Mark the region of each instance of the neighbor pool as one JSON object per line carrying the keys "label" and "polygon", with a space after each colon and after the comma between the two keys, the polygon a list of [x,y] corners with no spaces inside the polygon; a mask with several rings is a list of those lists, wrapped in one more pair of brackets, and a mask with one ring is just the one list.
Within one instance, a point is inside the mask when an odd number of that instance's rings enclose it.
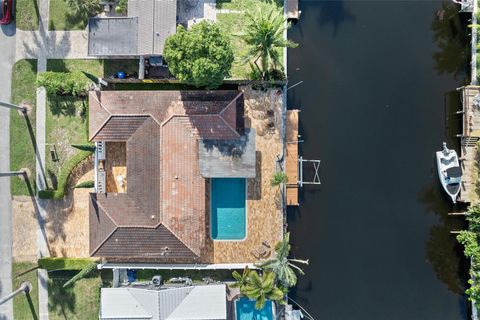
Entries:
{"label": "neighbor pool", "polygon": [[243,240],[246,236],[246,190],[245,179],[241,178],[213,178],[211,181],[211,237],[215,240]]}
{"label": "neighbor pool", "polygon": [[259,320],[273,320],[273,312],[272,301],[267,300],[265,306],[260,310],[256,310],[255,305],[255,301],[249,299],[244,297],[243,297],[235,302],[236,308],[235,307],[236,313],[236,320],[253,320],[251,319]]}

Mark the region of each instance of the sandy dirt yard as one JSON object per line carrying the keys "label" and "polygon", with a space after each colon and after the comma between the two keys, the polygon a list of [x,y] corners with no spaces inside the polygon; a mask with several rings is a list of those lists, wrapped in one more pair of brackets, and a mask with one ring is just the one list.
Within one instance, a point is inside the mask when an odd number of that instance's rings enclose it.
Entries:
{"label": "sandy dirt yard", "polygon": [[[89,244],[88,215],[88,195],[91,189],[72,189],[63,200],[48,200],[46,207],[48,213],[48,217],[45,226],[48,242],[48,248],[51,256],[66,257],[88,257]],[[14,197],[12,202],[13,222],[13,252],[12,254],[14,261],[35,261],[37,258],[37,238],[38,228],[37,213],[35,204],[31,197],[24,196]],[[71,185],[88,180],[93,180],[94,176],[91,160],[88,160],[74,170],[71,180]]]}

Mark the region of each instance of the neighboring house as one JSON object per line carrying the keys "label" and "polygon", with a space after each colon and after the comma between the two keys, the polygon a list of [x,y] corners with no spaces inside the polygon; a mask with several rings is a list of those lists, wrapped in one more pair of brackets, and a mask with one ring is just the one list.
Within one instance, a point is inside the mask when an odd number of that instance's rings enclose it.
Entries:
{"label": "neighboring house", "polygon": [[168,36],[176,32],[177,0],[128,0],[128,17],[97,17],[89,19],[88,30],[88,55],[98,57],[140,57],[140,73],[143,73],[143,62],[145,57],[162,55],[165,41]]}
{"label": "neighboring house", "polygon": [[[204,263],[209,264],[216,263],[214,258],[216,251],[221,250],[227,255],[238,249],[242,242],[248,240],[247,248],[254,249],[251,244],[260,245],[263,238],[252,238],[256,229],[247,235],[247,179],[257,177],[256,160],[255,129],[245,127],[244,112],[244,99],[242,91],[96,91],[89,94],[89,139],[97,144],[95,159],[95,193],[90,193],[90,255],[118,262],[151,262],[165,264],[185,263],[189,264]],[[250,263],[255,261],[248,251],[233,262],[224,257],[222,263]],[[251,221],[252,229],[263,221]],[[222,249],[217,249],[214,242],[221,242]]]}
{"label": "neighboring house", "polygon": [[100,320],[113,319],[136,319],[141,320],[145,319],[160,320],[223,320],[227,319],[227,306],[226,287],[223,283],[219,285],[209,285],[162,289],[156,290],[124,287],[118,288],[101,288]]}

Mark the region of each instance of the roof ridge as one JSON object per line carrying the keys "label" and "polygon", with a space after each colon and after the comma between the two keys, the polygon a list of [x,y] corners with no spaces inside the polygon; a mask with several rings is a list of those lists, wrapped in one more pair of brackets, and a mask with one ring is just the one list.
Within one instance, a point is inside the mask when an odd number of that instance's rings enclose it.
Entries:
{"label": "roof ridge", "polygon": [[168,227],[165,223],[166,222],[160,222],[157,226],[157,228],[161,225],[167,229],[177,240],[186,246],[195,256],[200,257],[200,254],[198,253],[194,250],[188,245],[183,241],[182,241],[180,237]]}
{"label": "roof ridge", "polygon": [[234,134],[237,138],[241,138],[241,135],[224,119],[221,115],[217,114],[216,116],[220,118],[226,125]]}

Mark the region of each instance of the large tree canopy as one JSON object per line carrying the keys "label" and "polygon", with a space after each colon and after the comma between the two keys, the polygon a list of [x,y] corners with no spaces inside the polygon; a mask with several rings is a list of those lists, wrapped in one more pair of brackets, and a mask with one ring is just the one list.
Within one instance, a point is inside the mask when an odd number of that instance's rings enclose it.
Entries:
{"label": "large tree canopy", "polygon": [[172,35],[166,40],[164,52],[164,56],[169,65],[169,70],[182,82],[199,87],[205,87],[212,89],[220,86],[224,78],[230,75],[231,66],[234,59],[233,52],[229,38],[221,32],[220,28],[215,24],[207,21],[203,21],[193,26],[188,32],[182,25],[178,26],[176,34]]}

